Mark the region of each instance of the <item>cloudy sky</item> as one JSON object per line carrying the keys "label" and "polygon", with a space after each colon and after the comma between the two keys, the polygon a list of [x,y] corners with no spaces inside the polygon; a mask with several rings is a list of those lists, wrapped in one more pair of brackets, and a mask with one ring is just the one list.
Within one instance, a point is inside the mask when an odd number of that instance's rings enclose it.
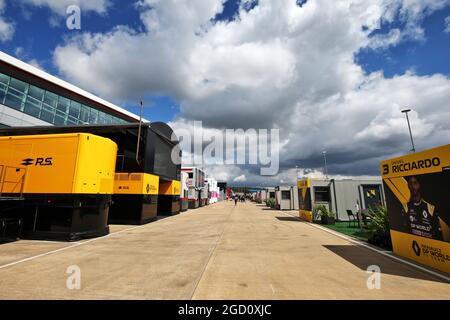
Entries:
{"label": "cloudy sky", "polygon": [[[270,178],[258,176],[259,166],[213,166],[209,168],[216,178],[239,184],[265,184],[294,183],[297,165],[301,174],[321,176],[323,167],[322,151],[327,150],[328,172],[334,176],[378,175],[379,160],[409,152],[410,144],[405,118],[400,110],[407,106],[413,109],[410,115],[414,137],[418,150],[450,143],[450,0],[201,0],[151,0],[129,1],[97,0],[0,0],[0,49],[134,112],[138,101],[144,99],[146,119],[170,122],[173,127],[187,127],[192,120],[202,120],[204,126],[214,130],[229,128],[280,128],[280,174]],[[68,30],[66,26],[66,7],[74,3],[81,7],[81,30]]]}

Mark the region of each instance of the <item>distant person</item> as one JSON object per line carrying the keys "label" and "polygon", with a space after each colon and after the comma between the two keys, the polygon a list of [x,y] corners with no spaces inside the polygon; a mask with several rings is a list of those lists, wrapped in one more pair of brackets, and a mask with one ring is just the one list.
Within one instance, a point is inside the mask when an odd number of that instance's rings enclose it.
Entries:
{"label": "distant person", "polygon": [[410,198],[408,202],[404,207],[407,220],[412,234],[441,241],[443,237],[438,214],[434,205],[427,202],[422,198],[421,189],[421,185],[416,176],[410,176],[406,178],[408,184],[408,188],[410,192]]}
{"label": "distant person", "polygon": [[234,198],[235,206],[236,206],[238,201],[238,197],[236,194]]}

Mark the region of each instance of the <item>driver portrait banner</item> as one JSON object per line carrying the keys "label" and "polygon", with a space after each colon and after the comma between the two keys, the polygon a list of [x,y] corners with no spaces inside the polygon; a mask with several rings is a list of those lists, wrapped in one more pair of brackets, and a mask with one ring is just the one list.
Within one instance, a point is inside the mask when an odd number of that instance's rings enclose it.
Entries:
{"label": "driver portrait banner", "polygon": [[390,225],[390,230],[394,253],[445,272],[450,274],[450,145],[439,147],[380,162],[380,168],[384,186]]}

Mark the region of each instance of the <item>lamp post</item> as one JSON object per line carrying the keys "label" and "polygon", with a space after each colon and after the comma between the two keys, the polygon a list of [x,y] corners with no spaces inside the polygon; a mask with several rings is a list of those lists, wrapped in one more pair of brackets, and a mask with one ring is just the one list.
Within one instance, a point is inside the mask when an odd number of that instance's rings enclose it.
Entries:
{"label": "lamp post", "polygon": [[400,111],[406,115],[406,117],[409,131],[412,147],[411,151],[414,152],[415,152],[415,148],[412,133],[409,119],[408,114],[411,110],[412,109],[404,109]]}
{"label": "lamp post", "polygon": [[328,176],[327,163],[326,156],[327,152],[325,150],[322,152],[324,159],[324,170],[325,176],[328,180]]}

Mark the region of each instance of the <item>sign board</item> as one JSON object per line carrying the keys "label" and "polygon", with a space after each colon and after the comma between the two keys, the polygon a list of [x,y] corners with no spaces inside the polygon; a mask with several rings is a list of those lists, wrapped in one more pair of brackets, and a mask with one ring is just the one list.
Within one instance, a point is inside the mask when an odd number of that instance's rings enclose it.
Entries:
{"label": "sign board", "polygon": [[450,145],[444,146],[384,161],[380,165],[386,196],[387,207],[390,221],[391,235],[394,253],[445,272],[450,273]]}
{"label": "sign board", "polygon": [[311,195],[311,188],[310,179],[308,178],[306,179],[302,179],[297,181],[299,204],[299,217],[304,220],[311,222],[312,222],[313,218],[312,210]]}

